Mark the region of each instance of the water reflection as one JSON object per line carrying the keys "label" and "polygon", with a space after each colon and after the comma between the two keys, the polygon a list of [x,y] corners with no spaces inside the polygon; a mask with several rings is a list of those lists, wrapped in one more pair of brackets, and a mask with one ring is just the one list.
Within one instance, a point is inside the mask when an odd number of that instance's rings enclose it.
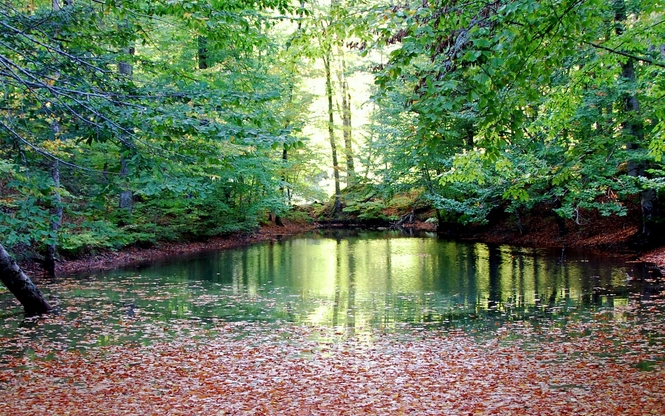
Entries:
{"label": "water reflection", "polygon": [[390,327],[400,323],[443,325],[490,315],[504,319],[516,319],[536,313],[558,314],[574,307],[612,306],[626,301],[631,290],[638,290],[627,281],[627,276],[642,272],[641,266],[631,266],[606,258],[595,258],[580,254],[481,244],[467,244],[440,240],[431,236],[407,238],[398,233],[361,233],[318,234],[205,255],[177,262],[157,264],[141,270],[142,278],[205,282],[209,291],[214,285],[228,289],[235,297],[230,308],[227,300],[199,307],[190,299],[192,313],[235,319],[247,319],[246,313],[236,317],[238,298],[253,304],[264,302],[249,318],[263,320],[285,319],[302,323],[346,328],[351,334],[358,328]]}
{"label": "water reflection", "polygon": [[24,322],[19,307],[8,292],[0,293],[0,303],[6,305],[6,313],[0,320],[0,338],[12,341],[0,346],[0,354],[22,354],[27,341],[48,339],[58,348],[86,348],[91,345],[138,343],[145,344],[167,339],[174,340],[208,336],[231,325],[238,336],[247,333],[287,322],[321,327],[322,337],[371,336],[384,331],[411,331],[431,327],[457,328],[491,336],[505,321],[518,321],[522,324],[539,325],[549,322],[563,328],[567,322],[583,319],[626,320],[618,305],[628,303],[629,298],[648,300],[658,287],[650,283],[643,266],[579,253],[451,242],[431,236],[410,237],[395,233],[362,233],[316,234],[237,249],[158,263],[149,266],[67,278],[42,284],[42,288],[59,313],[42,320]]}

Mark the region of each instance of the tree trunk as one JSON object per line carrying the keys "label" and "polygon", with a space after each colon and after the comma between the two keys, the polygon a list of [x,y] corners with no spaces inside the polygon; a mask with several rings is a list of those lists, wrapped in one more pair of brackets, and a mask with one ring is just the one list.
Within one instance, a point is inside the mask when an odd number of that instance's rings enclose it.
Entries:
{"label": "tree trunk", "polygon": [[[133,193],[130,187],[128,178],[130,173],[126,158],[121,155],[120,164],[121,162],[120,178],[122,182],[122,189],[119,196],[119,208],[131,213],[133,206]],[[118,63],[118,69],[120,74],[130,77],[133,75],[133,68],[131,63],[122,61]],[[135,55],[135,48],[131,46],[127,50],[128,55]],[[128,149],[123,145],[123,152]]]}
{"label": "tree trunk", "polygon": [[129,187],[128,183],[129,170],[126,159],[121,155],[121,163],[120,178],[123,182],[122,186],[124,189],[120,192],[119,201],[119,208],[128,212],[131,212],[133,207],[133,193]]}
{"label": "tree trunk", "polygon": [[51,174],[55,187],[53,197],[53,201],[54,205],[52,209],[53,218],[51,222],[51,230],[53,234],[54,241],[47,246],[47,251],[44,266],[45,270],[51,277],[55,277],[55,268],[57,249],[57,239],[60,226],[61,227],[63,212],[62,200],[60,193],[60,174],[59,163],[57,160],[52,163]]}
{"label": "tree trunk", "polygon": [[333,95],[331,72],[331,60],[332,56],[330,49],[327,49],[323,59],[324,63],[326,82],[326,92],[328,104],[328,129],[332,155],[333,169],[335,188],[335,200],[333,214],[339,213],[341,210],[341,194],[339,168],[337,153],[336,141],[334,129],[334,118]]}
{"label": "tree trunk", "polygon": [[[50,226],[54,241],[47,245],[47,250],[44,263],[44,269],[51,277],[55,277],[55,268],[57,249],[57,243],[58,233],[62,223],[63,210],[60,189],[60,172],[58,160],[53,160],[51,167],[51,176],[54,182],[53,202],[53,206],[51,210],[52,218]],[[53,11],[57,12],[61,10],[61,5],[59,0],[52,0],[52,7]],[[55,134],[59,133],[60,128],[57,120],[53,120],[52,127]],[[71,6],[73,0],[63,0],[63,6]]]}
{"label": "tree trunk", "polygon": [[198,41],[198,69],[208,69],[208,57],[207,38],[203,36],[198,36],[197,43]]}
{"label": "tree trunk", "polygon": [[[638,153],[643,146],[644,140],[643,122],[638,118],[639,106],[639,102],[636,96],[630,93],[626,93],[623,98],[623,109],[627,115],[627,119],[622,126],[627,140],[626,149]],[[642,236],[649,237],[651,233],[651,221],[655,210],[656,194],[653,189],[645,189],[641,192],[640,197],[642,220]],[[613,4],[615,12],[615,34],[619,36],[623,34],[624,30],[624,24],[627,19],[625,0],[614,0]],[[621,76],[624,82],[632,85],[636,84],[636,77],[633,57],[628,59],[621,64]],[[628,175],[636,177],[645,175],[647,168],[646,164],[643,160],[639,160],[639,154],[635,160],[628,160]]]}
{"label": "tree trunk", "polygon": [[352,186],[355,182],[355,175],[354,156],[352,143],[351,106],[351,98],[346,77],[346,61],[342,50],[341,53],[341,76],[342,98],[342,129],[345,148],[346,168],[347,172],[346,181],[347,187]]}
{"label": "tree trunk", "polygon": [[51,312],[52,308],[40,290],[34,284],[27,275],[25,275],[13,259],[11,258],[2,245],[0,245],[0,280],[12,293],[23,306],[27,316],[33,316]]}

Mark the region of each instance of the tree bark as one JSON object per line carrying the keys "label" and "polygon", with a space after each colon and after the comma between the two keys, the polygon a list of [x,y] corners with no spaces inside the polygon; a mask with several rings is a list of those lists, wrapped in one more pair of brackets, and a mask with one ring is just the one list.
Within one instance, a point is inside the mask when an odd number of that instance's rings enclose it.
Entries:
{"label": "tree bark", "polygon": [[126,211],[131,212],[133,208],[133,193],[129,186],[128,182],[129,170],[126,159],[121,155],[121,163],[120,178],[123,182],[122,186],[126,189],[121,190],[119,198],[119,208]]}
{"label": "tree bark", "polygon": [[[53,199],[54,205],[51,210],[53,217],[50,225],[54,240],[52,243],[47,245],[47,250],[44,264],[44,268],[51,277],[55,277],[55,268],[57,249],[57,243],[58,233],[62,223],[63,211],[61,194],[60,193],[60,168],[58,160],[53,160],[51,167],[51,176],[54,182],[54,186]],[[52,7],[53,11],[57,12],[61,10],[61,5],[59,0],[52,0]],[[55,134],[59,133],[60,127],[56,119],[52,124],[52,128]],[[63,6],[71,6],[74,0],[63,0]]]}
{"label": "tree bark", "polygon": [[337,148],[334,127],[334,117],[333,96],[331,67],[332,52],[328,48],[323,59],[324,63],[326,82],[326,92],[328,104],[328,127],[329,137],[332,155],[334,181],[335,187],[335,200],[333,214],[339,213],[341,210],[341,194],[339,168],[337,153]]}
{"label": "tree bark", "polygon": [[52,308],[42,293],[9,255],[2,245],[0,245],[0,280],[12,293],[23,306],[26,316],[32,316],[39,315],[51,312]]}
{"label": "tree bark", "polygon": [[208,69],[208,55],[207,38],[203,36],[198,36],[197,40],[198,46],[198,69]]}
{"label": "tree bark", "polygon": [[[639,102],[635,94],[626,93],[623,98],[623,109],[627,115],[628,120],[623,123],[623,130],[627,138],[626,149],[637,153],[644,146],[644,132],[642,121],[638,118],[639,106]],[[641,192],[640,197],[642,220],[642,236],[649,237],[651,233],[651,221],[654,215],[656,200],[656,192],[652,189],[645,189]],[[624,33],[624,24],[627,19],[625,0],[614,0],[613,4],[615,12],[615,33],[618,37]],[[635,58],[629,57],[626,61],[621,64],[621,78],[626,82],[630,84],[636,84],[635,62]],[[646,162],[639,160],[628,160],[628,175],[635,177],[644,176],[647,169]]]}
{"label": "tree bark", "polygon": [[346,181],[347,187],[353,186],[355,182],[355,175],[354,156],[352,143],[351,106],[351,96],[349,91],[348,82],[346,78],[346,63],[343,50],[340,50],[341,56],[341,74],[342,100],[342,130],[345,149],[346,167],[347,172]]}
{"label": "tree bark", "polygon": [[51,230],[53,234],[54,241],[47,246],[47,251],[44,266],[45,270],[51,277],[55,277],[55,268],[57,249],[57,241],[58,233],[62,223],[63,211],[62,201],[60,193],[60,174],[59,163],[57,160],[53,162],[51,169],[51,175],[55,185],[53,197],[54,205],[52,209],[53,218],[51,222]]}
{"label": "tree bark", "polygon": [[[121,162],[120,178],[123,182],[121,186],[125,189],[121,190],[119,197],[119,208],[131,213],[133,206],[133,192],[130,188],[129,181],[129,175],[130,173],[126,158],[121,155],[120,164]],[[130,77],[133,75],[133,67],[131,63],[123,61],[118,63],[118,69],[120,74]],[[135,55],[135,47],[129,46],[126,52],[130,55]],[[125,150],[125,144],[122,150]]]}

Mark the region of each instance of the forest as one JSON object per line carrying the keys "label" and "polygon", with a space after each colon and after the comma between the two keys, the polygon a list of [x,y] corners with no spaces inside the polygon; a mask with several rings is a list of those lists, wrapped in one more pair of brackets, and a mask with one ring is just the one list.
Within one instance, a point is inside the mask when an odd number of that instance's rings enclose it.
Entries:
{"label": "forest", "polygon": [[[637,253],[665,247],[665,1],[649,0],[0,0],[0,281],[0,351],[0,413],[15,414],[564,414],[662,414],[664,410],[665,332],[665,269],[589,258],[566,250],[581,240],[601,251]],[[171,243],[225,249],[226,241],[255,242],[260,228],[271,230],[265,244],[202,263],[183,262],[185,279],[168,267],[152,276],[150,268],[81,277],[59,272],[64,264],[110,253],[155,250],[172,257]],[[281,235],[318,226],[392,230],[407,226],[431,231],[427,240],[393,234],[318,234],[284,243]],[[557,247],[556,259],[540,260],[543,247]]]}
{"label": "forest", "polygon": [[[58,259],[132,246],[150,246],[163,241],[193,240],[251,230],[268,218],[303,217],[293,206],[321,201],[313,219],[352,217],[396,222],[408,212],[428,212],[426,220],[441,229],[489,222],[498,213],[509,216],[522,232],[522,218],[534,212],[554,218],[565,234],[567,221],[580,226],[604,216],[640,218],[636,241],[654,244],[664,221],[658,202],[662,194],[665,145],[665,23],[661,0],[496,1],[492,2],[436,1],[398,2],[367,1],[293,2],[285,0],[235,1],[22,1],[2,2],[0,57],[2,87],[0,159],[0,242],[14,257],[38,259],[52,274]],[[360,73],[373,79],[361,103],[352,84]]]}

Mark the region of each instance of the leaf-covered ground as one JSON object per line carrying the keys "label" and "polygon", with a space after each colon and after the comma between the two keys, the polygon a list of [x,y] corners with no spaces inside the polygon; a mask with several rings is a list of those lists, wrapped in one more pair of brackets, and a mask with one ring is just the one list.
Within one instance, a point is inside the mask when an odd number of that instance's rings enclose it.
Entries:
{"label": "leaf-covered ground", "polygon": [[[246,415],[269,414],[300,415],[420,414],[443,415],[496,414],[515,415],[610,414],[665,415],[665,320],[658,302],[598,314],[591,320],[543,321],[541,326],[517,321],[480,336],[459,330],[427,330],[410,326],[389,332],[371,330],[350,336],[342,329],[328,329],[303,326],[215,321],[206,326],[197,321],[177,320],[168,324],[153,323],[139,316],[121,318],[111,332],[141,332],[153,340],[149,346],[138,342],[101,346],[99,342],[81,343],[75,348],[34,336],[35,327],[24,329],[18,338],[1,340],[5,346],[10,342],[29,352],[0,357],[0,415],[83,415],[100,414],[123,415],[188,415],[197,414]],[[37,322],[36,327],[48,324],[48,320]]]}

